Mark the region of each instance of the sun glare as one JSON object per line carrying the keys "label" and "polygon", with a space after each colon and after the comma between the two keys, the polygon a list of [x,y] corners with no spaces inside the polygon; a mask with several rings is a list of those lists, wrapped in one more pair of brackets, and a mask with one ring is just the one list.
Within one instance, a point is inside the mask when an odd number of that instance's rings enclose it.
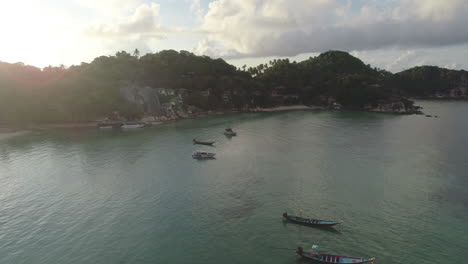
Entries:
{"label": "sun glare", "polygon": [[56,56],[60,51],[60,44],[62,40],[65,28],[62,22],[60,15],[55,14],[51,14],[53,10],[49,10],[39,5],[39,1],[31,1],[24,3],[18,1],[2,2],[2,9],[0,12],[0,32],[2,36],[2,41],[0,41],[0,57],[3,61],[12,62],[22,62],[42,67],[47,65],[54,61],[58,61]]}

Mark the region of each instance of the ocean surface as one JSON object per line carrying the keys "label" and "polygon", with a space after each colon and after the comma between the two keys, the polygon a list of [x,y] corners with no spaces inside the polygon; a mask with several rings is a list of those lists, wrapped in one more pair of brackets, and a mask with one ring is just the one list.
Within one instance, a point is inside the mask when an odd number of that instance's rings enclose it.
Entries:
{"label": "ocean surface", "polygon": [[[274,113],[242,114],[187,120],[136,131],[58,130],[34,132],[0,141],[0,264],[29,264],[88,263],[92,264],[155,263],[207,264],[222,263],[266,263],[270,264],[307,263],[296,259],[293,249],[300,245],[307,250],[314,244],[320,245],[320,252],[360,257],[376,257],[378,264],[465,263],[468,245],[468,102],[441,102],[419,101],[426,113],[440,117],[436,118],[339,111],[297,111]],[[343,225],[333,229],[316,229],[283,222],[280,215],[284,212],[321,219],[344,220]],[[191,158],[191,153],[197,149],[217,152],[217,160],[198,161]],[[192,145],[192,138],[217,140],[214,148]],[[227,138],[221,133],[228,126],[239,132],[237,137]]]}

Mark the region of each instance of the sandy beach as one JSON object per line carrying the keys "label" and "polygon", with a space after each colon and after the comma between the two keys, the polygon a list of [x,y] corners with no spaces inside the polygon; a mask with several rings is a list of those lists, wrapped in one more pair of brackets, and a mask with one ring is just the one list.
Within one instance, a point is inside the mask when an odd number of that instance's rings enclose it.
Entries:
{"label": "sandy beach", "polygon": [[[53,129],[74,129],[95,128],[98,122],[68,122],[66,123],[35,124],[25,125],[18,127],[0,127],[0,139],[4,139],[24,134],[33,131],[37,131]],[[180,120],[201,118],[211,116],[230,114],[241,113],[264,112],[276,112],[298,110],[319,110],[324,109],[323,107],[315,106],[295,105],[290,106],[281,106],[269,108],[253,108],[249,110],[245,111],[228,110],[224,111],[212,111],[202,112],[189,116],[185,118],[174,119],[162,121],[158,121],[146,122],[149,126],[155,126],[167,123],[175,122]]]}
{"label": "sandy beach", "polygon": [[313,106],[297,105],[293,105],[291,106],[282,106],[270,108],[256,108],[251,111],[254,112],[278,112],[282,111],[299,110],[321,110],[325,108],[318,106]]}

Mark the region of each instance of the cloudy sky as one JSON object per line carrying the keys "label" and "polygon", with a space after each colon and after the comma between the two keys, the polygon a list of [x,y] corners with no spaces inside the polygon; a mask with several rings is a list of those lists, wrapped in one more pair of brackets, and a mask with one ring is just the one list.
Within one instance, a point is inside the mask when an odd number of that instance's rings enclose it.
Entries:
{"label": "cloudy sky", "polygon": [[468,69],[468,0],[462,0],[1,0],[0,5],[0,61],[13,62],[21,61],[39,67],[62,64],[69,65],[87,62],[100,55],[110,55],[120,50],[132,51],[137,47],[142,53],[159,51],[165,49],[185,50],[214,57],[221,57],[238,66],[245,64],[254,65],[279,57],[288,57],[298,61],[328,50],[345,50],[375,66],[395,72],[417,65],[434,65],[457,69]]}

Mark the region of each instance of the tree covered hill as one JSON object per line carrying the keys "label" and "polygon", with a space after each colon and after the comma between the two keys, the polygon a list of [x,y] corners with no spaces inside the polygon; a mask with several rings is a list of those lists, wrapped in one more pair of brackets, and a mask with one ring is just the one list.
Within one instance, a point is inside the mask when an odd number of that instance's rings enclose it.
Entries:
{"label": "tree covered hill", "polygon": [[[256,67],[244,67],[238,69],[221,59],[215,59],[205,56],[197,56],[189,52],[168,50],[140,56],[137,50],[132,54],[123,51],[111,56],[96,57],[92,62],[69,67],[48,67],[41,69],[19,63],[12,64],[0,62],[0,123],[74,122],[95,120],[117,112],[129,119],[137,119],[144,115],[153,115],[162,114],[149,111],[122,95],[122,86],[146,87],[167,92],[160,95],[161,103],[170,102],[178,108],[185,109],[192,106],[203,110],[242,109],[290,104],[318,104],[327,106],[330,102],[354,109],[369,109],[389,102],[402,101],[406,107],[412,108],[412,102],[399,95],[423,95],[430,94],[449,84],[445,79],[456,80],[452,72],[444,69],[421,70],[417,68],[397,74],[374,68],[345,52],[337,51],[330,51],[301,62],[292,62],[287,59],[274,60]],[[177,96],[178,100],[172,100],[171,96]],[[435,82],[432,78],[443,81]]]}
{"label": "tree covered hill", "polygon": [[[215,95],[219,97],[219,93],[224,90],[237,88],[248,89],[252,80],[248,73],[240,71],[233,66],[220,59],[214,59],[204,56],[196,56],[186,51],[178,52],[170,50],[139,57],[137,53],[132,55],[126,52],[119,52],[113,56],[102,56],[95,59],[90,63],[86,63],[68,68],[63,67],[48,67],[41,69],[20,63],[11,64],[0,62],[0,123],[50,122],[76,122],[93,120],[107,116],[114,112],[118,112],[130,119],[143,114],[141,110],[123,97],[119,88],[129,83],[157,88],[180,89],[190,90],[186,102],[209,109],[220,107],[219,100],[211,100]],[[197,98],[198,93],[206,90],[212,90],[215,94],[209,98]]]}
{"label": "tree covered hill", "polygon": [[387,99],[391,96],[391,92],[380,87],[380,85],[390,73],[385,71],[372,68],[348,53],[340,51],[329,51],[318,56],[301,62],[291,62],[287,59],[279,60],[275,60],[266,65],[260,65],[256,68],[249,68],[248,71],[254,78],[257,84],[270,88],[283,90],[286,94],[298,94],[301,101],[306,104],[319,103],[321,97],[326,96],[334,97],[340,103],[348,107],[361,108],[368,104],[372,104],[378,101]]}
{"label": "tree covered hill", "polygon": [[431,66],[422,66],[409,69],[393,75],[388,79],[387,86],[399,91],[402,95],[409,96],[431,98],[450,98],[459,99],[468,98],[468,72],[464,70],[452,70]]}

